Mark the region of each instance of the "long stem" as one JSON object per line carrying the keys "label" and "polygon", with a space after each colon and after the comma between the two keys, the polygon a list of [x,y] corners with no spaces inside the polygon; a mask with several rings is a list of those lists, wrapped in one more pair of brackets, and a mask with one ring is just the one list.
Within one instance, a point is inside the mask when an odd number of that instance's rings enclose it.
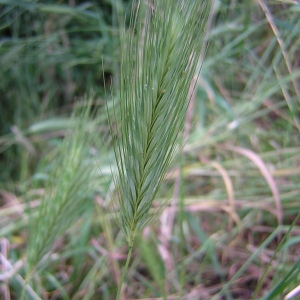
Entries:
{"label": "long stem", "polygon": [[128,267],[132,252],[133,246],[130,246],[129,251],[127,257],[126,263],[122,272],[122,274],[121,279],[119,283],[118,290],[116,298],[116,300],[119,300],[120,299],[120,295],[121,293],[122,287],[125,277],[126,276]]}

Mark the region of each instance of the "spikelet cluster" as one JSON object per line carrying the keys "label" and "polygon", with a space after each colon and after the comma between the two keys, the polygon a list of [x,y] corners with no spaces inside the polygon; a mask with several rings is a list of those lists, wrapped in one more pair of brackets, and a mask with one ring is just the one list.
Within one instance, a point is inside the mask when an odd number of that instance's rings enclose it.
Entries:
{"label": "spikelet cluster", "polygon": [[199,57],[201,52],[206,29],[207,19],[211,8],[212,0],[150,0],[148,1],[136,1],[134,5],[135,12],[130,19],[130,29],[122,34],[122,56],[120,78],[120,117],[117,121],[117,136],[114,147],[118,170],[115,198],[117,203],[119,224],[126,234],[129,245],[132,246],[136,235],[151,219],[149,211],[171,161],[178,149],[178,137],[182,130],[188,105],[187,97],[191,82],[199,66]]}
{"label": "spikelet cluster", "polygon": [[27,250],[27,258],[29,269],[36,269],[44,256],[50,252],[55,241],[78,220],[88,205],[93,205],[92,191],[94,190],[95,175],[94,160],[89,153],[89,148],[92,144],[94,140],[94,134],[91,132],[96,132],[96,124],[90,120],[90,105],[81,113],[75,113],[70,122],[71,129],[67,132],[67,135],[58,149],[48,172],[45,188],[45,192],[37,211],[31,212],[30,220],[30,235]]}

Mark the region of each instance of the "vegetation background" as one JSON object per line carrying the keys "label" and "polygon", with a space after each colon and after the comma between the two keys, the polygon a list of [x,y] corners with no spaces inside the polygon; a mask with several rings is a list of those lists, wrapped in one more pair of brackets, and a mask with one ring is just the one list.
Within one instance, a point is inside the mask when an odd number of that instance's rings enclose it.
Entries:
{"label": "vegetation background", "polygon": [[[156,221],[142,232],[136,244],[122,297],[145,299],[159,298],[166,293],[169,299],[284,299],[296,299],[291,293],[299,286],[300,272],[299,248],[300,168],[300,85],[299,81],[300,71],[300,5],[298,1],[234,0],[216,0],[208,26],[207,50],[185,125],[186,142],[183,152],[173,163],[154,204],[166,198],[173,200]],[[113,0],[91,1],[42,1],[0,0],[0,277],[0,299],[114,299],[127,252],[126,238],[116,225],[110,201],[115,166],[106,110],[112,108],[112,100],[119,101],[110,88],[117,89],[120,56],[118,19],[129,12],[130,1]],[[37,271],[31,276],[27,276],[33,269]]]}

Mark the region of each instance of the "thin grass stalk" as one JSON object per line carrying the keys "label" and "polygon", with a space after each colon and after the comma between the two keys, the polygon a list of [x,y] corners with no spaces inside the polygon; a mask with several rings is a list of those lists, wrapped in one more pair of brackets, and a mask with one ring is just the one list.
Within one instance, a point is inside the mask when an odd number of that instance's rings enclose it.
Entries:
{"label": "thin grass stalk", "polygon": [[129,264],[133,248],[133,246],[129,247],[129,249],[126,262],[124,267],[123,270],[121,278],[119,284],[116,298],[117,300],[120,299],[121,292],[124,280],[127,273],[127,271]]}
{"label": "thin grass stalk", "polygon": [[[182,171],[183,167],[184,155],[182,154],[181,158],[181,162],[179,170],[179,176],[178,181],[180,194],[179,192],[179,214],[180,234],[180,241],[181,239],[180,246],[180,257],[184,257],[185,255],[185,242],[184,227],[183,229],[185,219],[186,219],[184,207],[184,195],[183,176]],[[184,265],[180,265],[180,286],[181,288],[180,293],[180,297],[184,296],[183,292],[184,290],[184,283],[186,279],[185,276],[185,270]]]}

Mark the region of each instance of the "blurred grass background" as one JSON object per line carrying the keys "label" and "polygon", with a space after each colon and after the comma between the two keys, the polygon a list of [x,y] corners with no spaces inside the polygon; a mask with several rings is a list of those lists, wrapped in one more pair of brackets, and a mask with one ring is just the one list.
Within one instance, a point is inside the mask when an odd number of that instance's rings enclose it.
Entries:
{"label": "blurred grass background", "polygon": [[[144,231],[135,250],[123,298],[160,298],[165,288],[170,299],[281,299],[299,285],[300,274],[299,251],[300,223],[297,218],[300,206],[300,109],[300,67],[300,5],[298,1],[228,0],[216,0],[210,21],[207,36],[207,49],[185,127],[187,141],[183,153],[171,168],[159,197],[171,197],[173,202],[156,222]],[[76,134],[76,119],[72,114],[75,107],[93,100],[93,107],[98,110],[96,124],[91,134],[98,142],[87,144],[87,152],[97,164],[86,165],[99,171],[94,177],[94,189],[86,191],[86,197],[93,199],[80,212],[75,223],[54,244],[50,259],[42,261],[38,276],[31,285],[35,294],[26,293],[26,297],[36,299],[36,293],[42,299],[113,299],[126,255],[126,240],[115,224],[109,205],[111,177],[110,167],[113,163],[113,151],[109,142],[106,104],[110,110],[112,97],[108,87],[117,84],[120,53],[118,38],[118,18],[128,12],[130,1],[113,0],[91,1],[65,0],[37,1],[0,0],[0,186],[1,298],[6,299],[19,299],[24,288],[25,268],[23,264],[29,235],[29,220],[39,206],[45,187],[45,181],[52,168],[63,156],[61,148],[66,136]]]}

